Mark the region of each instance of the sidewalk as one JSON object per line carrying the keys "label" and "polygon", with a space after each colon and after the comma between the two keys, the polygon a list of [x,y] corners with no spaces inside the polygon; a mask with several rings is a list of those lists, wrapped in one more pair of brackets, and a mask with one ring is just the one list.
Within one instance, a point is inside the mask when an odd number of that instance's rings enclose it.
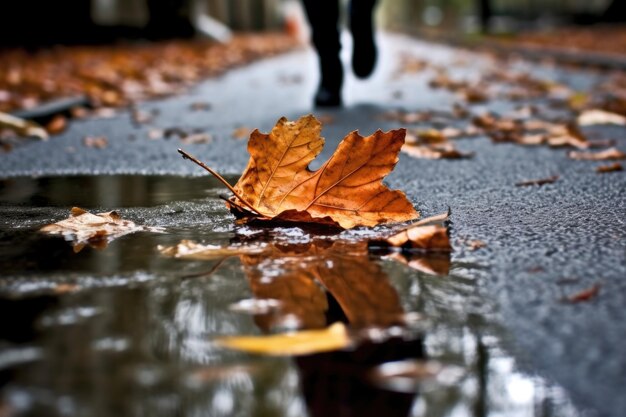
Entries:
{"label": "sidewalk", "polygon": [[[626,228],[624,224],[626,177],[622,171],[603,175],[594,172],[597,162],[569,160],[565,150],[545,147],[525,147],[510,143],[496,144],[483,135],[454,141],[459,150],[475,153],[473,159],[414,159],[404,154],[388,181],[392,187],[403,189],[425,217],[452,208],[454,257],[481,266],[471,274],[484,296],[497,301],[501,323],[510,333],[510,349],[529,373],[542,375],[566,388],[578,408],[596,410],[599,416],[618,416],[626,407],[626,398],[621,394],[626,383],[626,358],[623,353],[623,337],[626,333],[624,306],[626,302]],[[380,65],[371,80],[359,81],[349,75],[345,87],[345,109],[316,111],[310,105],[317,82],[315,55],[308,49],[261,61],[204,82],[185,95],[141,104],[140,110],[157,114],[151,124],[135,125],[129,112],[122,112],[112,118],[74,121],[65,132],[45,142],[28,141],[0,157],[0,177],[93,174],[144,174],[200,176],[205,174],[194,165],[181,159],[176,148],[183,148],[223,174],[240,174],[247,162],[246,141],[232,138],[235,130],[242,127],[268,131],[281,115],[292,119],[311,112],[327,121],[322,132],[327,142],[319,161],[325,161],[346,133],[358,129],[362,135],[407,125],[383,117],[391,109],[448,111],[460,100],[454,92],[428,88],[434,70],[398,72],[401,55],[421,59],[450,69],[450,75],[474,79],[487,68],[495,69],[499,63],[488,56],[387,34],[380,39]],[[516,60],[514,67],[570,86],[578,90],[602,81],[607,74],[595,71],[564,69]],[[210,134],[210,143],[186,144],[176,137],[149,139],[152,130],[174,128]],[[617,149],[626,150],[626,127],[612,126],[589,128],[597,139],[615,139]],[[513,111],[520,103],[499,98],[470,106],[476,114],[488,109],[503,114]],[[562,303],[560,298],[600,283],[600,293],[590,301],[574,304]],[[555,176],[561,177],[553,184],[530,187],[515,187],[519,181]],[[84,146],[84,136],[106,136],[109,144],[102,149]],[[487,246],[472,252],[462,241],[480,239]],[[193,103],[209,103],[210,109],[192,110]]]}

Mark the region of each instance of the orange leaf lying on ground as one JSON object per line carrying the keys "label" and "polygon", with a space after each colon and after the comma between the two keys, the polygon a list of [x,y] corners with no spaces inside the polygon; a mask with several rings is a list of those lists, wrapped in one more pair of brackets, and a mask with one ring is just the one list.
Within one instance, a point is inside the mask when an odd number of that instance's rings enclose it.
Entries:
{"label": "orange leaf lying on ground", "polygon": [[90,213],[78,207],[73,207],[69,218],[53,224],[47,225],[40,229],[42,232],[53,235],[62,235],[68,240],[73,242],[74,251],[78,252],[86,245],[99,249],[105,248],[109,242],[117,238],[133,232],[141,231],[160,232],[161,229],[152,227],[142,226],[138,226],[134,222],[122,219],[116,211],[94,214]]}
{"label": "orange leaf lying on ground", "polygon": [[395,234],[383,240],[377,240],[370,242],[370,247],[391,247],[409,249],[418,249],[428,251],[436,251],[449,252],[452,250],[449,239],[447,226],[440,223],[446,223],[449,217],[449,212],[429,217],[412,224]]}
{"label": "orange leaf lying on ground", "polygon": [[618,149],[616,148],[610,148],[603,151],[595,152],[580,152],[572,151],[568,153],[569,158],[577,160],[590,160],[594,161],[609,160],[621,160],[626,159],[626,154]]}
{"label": "orange leaf lying on ground", "polygon": [[617,162],[609,165],[603,165],[596,167],[596,172],[601,173],[605,173],[623,171],[623,167],[619,162],[618,164]]}
{"label": "orange leaf lying on ground", "polygon": [[[359,226],[373,226],[384,223],[412,220],[420,216],[402,191],[388,189],[381,180],[393,169],[398,160],[398,153],[404,142],[406,130],[402,129],[383,132],[379,130],[367,137],[362,137],[355,131],[348,134],[339,145],[334,154],[315,172],[309,171],[308,166],[321,151],[324,145],[324,139],[320,137],[321,124],[313,115],[307,115],[294,122],[281,118],[269,134],[253,131],[248,144],[250,159],[244,172],[234,188],[229,186],[235,195],[229,199],[227,204],[235,216],[248,220],[267,220],[314,223],[332,225],[347,229]],[[183,156],[193,160],[214,174],[208,167],[180,150]]]}

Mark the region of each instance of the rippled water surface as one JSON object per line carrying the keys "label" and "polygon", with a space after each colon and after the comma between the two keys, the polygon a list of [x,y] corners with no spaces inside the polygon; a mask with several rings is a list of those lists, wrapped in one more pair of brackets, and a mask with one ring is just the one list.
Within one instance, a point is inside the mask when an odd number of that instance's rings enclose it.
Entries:
{"label": "rippled water surface", "polygon": [[[236,225],[218,196],[225,190],[207,178],[114,176],[106,177],[17,178],[0,181],[0,412],[0,416],[173,416],[578,416],[564,391],[538,376],[522,372],[516,360],[506,352],[506,332],[495,324],[495,307],[480,295],[480,279],[487,266],[474,263],[471,252],[454,252],[451,257],[419,257],[396,259],[367,252],[362,243],[381,230],[358,230],[340,233],[284,227],[261,229]],[[294,357],[262,356],[227,350],[214,342],[224,336],[268,334],[325,327],[339,321],[346,324],[354,342],[348,349]],[[77,252],[65,238],[39,233],[41,226],[67,218],[73,205],[94,212],[117,210],[122,217],[143,225],[163,227],[163,233],[140,232],[119,237],[100,250],[87,246]],[[157,246],[173,246],[185,239],[212,245],[264,245],[271,249],[261,254],[227,256],[205,260],[184,260],[162,255]]]}

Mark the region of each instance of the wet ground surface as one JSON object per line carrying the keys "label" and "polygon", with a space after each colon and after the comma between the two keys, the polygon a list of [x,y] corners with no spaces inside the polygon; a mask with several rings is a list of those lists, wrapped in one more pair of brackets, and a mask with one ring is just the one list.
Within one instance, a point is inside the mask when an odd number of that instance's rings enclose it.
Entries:
{"label": "wet ground surface", "polygon": [[[234,225],[218,195],[223,189],[207,179],[113,176],[3,180],[0,186],[2,218],[19,218],[0,227],[3,278],[0,288],[3,321],[0,372],[2,405],[9,415],[196,415],[338,415],[458,415],[578,415],[562,388],[520,370],[515,360],[502,348],[507,334],[494,319],[494,303],[484,301],[477,288],[477,272],[486,267],[465,255],[444,256],[444,276],[422,273],[389,259],[347,249],[375,232],[362,230],[324,236],[296,228],[260,229]],[[271,358],[233,352],[215,345],[214,340],[223,335],[256,334],[288,328],[317,328],[338,321],[348,322],[361,342],[349,350],[290,358]],[[122,237],[101,250],[86,247],[76,254],[70,242],[38,232],[39,226],[64,217],[71,202],[92,210],[114,204],[123,216],[138,223],[164,226],[163,233],[140,232]],[[280,256],[243,256],[201,261],[188,261],[163,257],[156,246],[175,244],[184,239],[224,246],[236,240],[286,245]],[[431,367],[432,376],[417,379],[410,376],[415,365]],[[323,285],[308,286],[318,268],[324,268]],[[380,364],[400,369],[381,368],[384,377],[374,376]],[[278,301],[269,311],[263,300]]]}
{"label": "wet ground surface", "polygon": [[[104,174],[204,175],[198,168],[180,158],[175,150],[181,146],[223,173],[239,174],[246,164],[245,142],[230,137],[237,126],[257,127],[266,132],[282,114],[294,118],[308,112],[316,80],[309,69],[316,64],[312,53],[304,51],[265,61],[206,82],[185,96],[143,104],[146,110],[159,109],[153,126],[197,128],[214,136],[211,144],[187,145],[175,139],[148,140],[150,126],[135,126],[127,112],[114,118],[75,122],[67,132],[44,143],[28,142],[1,156],[0,177],[12,177],[2,182],[1,249],[3,317],[23,318],[24,326],[13,326],[2,353],[4,407],[30,414],[87,415],[93,409],[171,415],[172,407],[186,416],[211,410],[211,415],[300,415],[305,408],[314,416],[354,395],[350,389],[325,389],[323,370],[356,359],[319,354],[308,361],[261,358],[219,350],[210,341],[218,335],[260,333],[264,328],[254,316],[230,309],[230,305],[254,296],[249,274],[238,259],[230,259],[207,276],[198,275],[214,268],[214,262],[187,262],[163,258],[154,248],[188,238],[217,245],[254,232],[237,229],[216,196],[224,191],[207,179],[140,178],[90,180],[83,177],[31,180],[22,176]],[[420,387],[420,396],[411,395],[397,415],[482,415],[585,415],[620,416],[626,405],[621,389],[626,383],[626,361],[623,350],[626,261],[626,178],[623,173],[595,174],[595,162],[571,161],[562,150],[493,143],[485,137],[457,141],[458,148],[476,153],[467,160],[415,160],[403,155],[387,183],[404,190],[424,216],[452,208],[452,261],[449,275],[437,278],[376,257],[365,261],[384,272],[373,274],[395,291],[404,312],[422,316],[404,330],[408,347],[397,347],[394,341],[381,343],[382,352],[370,355],[385,360],[425,356],[462,369],[462,378],[450,386]],[[320,159],[324,160],[346,133],[357,128],[363,134],[400,125],[380,118],[389,107],[448,110],[457,99],[452,93],[427,89],[428,74],[393,76],[400,51],[452,65],[460,58],[468,62],[457,71],[470,76],[493,62],[481,56],[400,38],[384,38],[381,67],[370,81],[347,80],[345,110],[314,113],[334,117],[323,129],[328,144]],[[164,234],[137,233],[115,240],[103,252],[87,248],[75,255],[67,242],[35,233],[40,226],[67,217],[70,206],[107,210],[115,209],[137,223],[167,228]],[[514,61],[517,66],[581,89],[607,76],[599,72]],[[597,284],[601,285],[599,294],[586,303],[568,304],[560,299]],[[624,149],[624,129],[616,127],[590,128],[599,137],[616,139],[618,148]],[[514,187],[515,182],[559,174],[559,181],[540,187]],[[105,150],[84,147],[83,136],[103,134],[110,139]],[[482,106],[504,113],[514,108],[510,102],[495,100]],[[314,239],[303,232],[276,231],[309,245]],[[200,100],[212,103],[209,111],[190,111],[190,105]],[[479,239],[487,246],[472,252],[467,241]],[[363,363],[355,367],[362,377]]]}

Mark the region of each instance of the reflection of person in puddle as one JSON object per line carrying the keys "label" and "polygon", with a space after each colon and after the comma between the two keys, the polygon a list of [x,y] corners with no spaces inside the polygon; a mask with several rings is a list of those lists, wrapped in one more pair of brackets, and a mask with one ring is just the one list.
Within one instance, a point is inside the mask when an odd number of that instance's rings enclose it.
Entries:
{"label": "reflection of person in puddle", "polygon": [[[338,27],[339,19],[339,0],[303,0],[312,31],[312,40],[318,55],[321,78],[315,98],[315,105],[323,107],[340,106],[342,102],[341,95],[341,89],[343,81],[343,68],[339,55],[341,47]],[[352,58],[352,67],[356,76],[360,78],[367,78],[372,72],[376,62],[377,55],[372,17],[372,12],[377,0],[351,0],[349,8],[349,22],[354,44]]]}
{"label": "reflection of person in puddle", "polygon": [[[379,265],[371,261],[366,250],[336,244],[313,243],[279,253],[275,256],[282,274],[268,282],[263,280],[263,271],[255,267],[261,259],[251,256],[242,259],[255,298],[280,300],[281,311],[255,315],[255,322],[265,332],[285,326],[285,322],[298,323],[300,328],[320,328],[341,320],[355,330],[371,327],[385,328],[402,324],[403,312],[398,295]],[[300,370],[303,393],[312,416],[405,416],[409,414],[415,395],[388,391],[377,388],[369,380],[368,375],[375,366],[387,362],[424,357],[422,339],[405,340],[401,337],[393,337],[381,343],[365,342],[353,350],[321,353],[298,357],[294,360]],[[267,262],[268,258],[265,254],[262,261]]]}

